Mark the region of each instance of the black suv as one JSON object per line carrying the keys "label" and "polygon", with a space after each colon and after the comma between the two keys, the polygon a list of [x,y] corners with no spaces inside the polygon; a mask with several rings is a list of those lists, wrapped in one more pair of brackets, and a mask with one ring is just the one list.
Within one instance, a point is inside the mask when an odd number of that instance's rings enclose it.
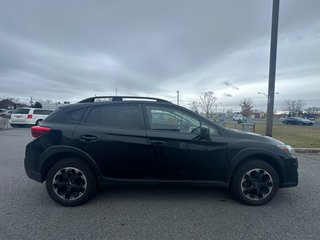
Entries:
{"label": "black suv", "polygon": [[35,139],[26,146],[25,165],[26,172],[29,177],[39,182],[46,182],[46,188],[51,198],[62,205],[73,206],[83,203],[93,196],[98,186],[134,183],[185,184],[196,184],[229,187],[236,198],[245,204],[254,205],[261,205],[272,199],[279,188],[292,187],[298,185],[298,162],[291,147],[272,138],[224,128],[189,110],[162,99],[134,97],[108,97],[88,98],[76,104],[61,106],[44,120],[41,126],[32,127],[31,132]]}

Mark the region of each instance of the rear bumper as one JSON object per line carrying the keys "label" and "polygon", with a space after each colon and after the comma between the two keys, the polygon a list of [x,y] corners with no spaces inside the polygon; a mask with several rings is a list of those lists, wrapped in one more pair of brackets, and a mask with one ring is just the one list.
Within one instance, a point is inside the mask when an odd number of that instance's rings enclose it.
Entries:
{"label": "rear bumper", "polygon": [[42,176],[41,175],[40,167],[39,165],[40,161],[41,149],[40,152],[38,147],[37,149],[34,145],[34,141],[31,141],[26,147],[25,153],[24,164],[25,171],[28,177],[38,182],[43,182],[44,180]]}
{"label": "rear bumper", "polygon": [[31,126],[35,125],[35,121],[34,119],[30,119],[20,120],[10,118],[9,121],[10,124],[15,125],[26,125]]}
{"label": "rear bumper", "polygon": [[40,173],[34,171],[30,169],[25,168],[26,173],[29,178],[38,182],[42,183],[43,181]]}

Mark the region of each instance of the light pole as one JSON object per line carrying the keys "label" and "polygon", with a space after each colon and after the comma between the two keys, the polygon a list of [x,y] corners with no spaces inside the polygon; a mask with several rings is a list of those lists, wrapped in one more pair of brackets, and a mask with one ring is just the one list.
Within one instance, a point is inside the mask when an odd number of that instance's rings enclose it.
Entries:
{"label": "light pole", "polygon": [[[265,98],[266,96],[269,102],[269,97],[266,93],[262,92],[259,92],[256,94],[260,94],[265,96]],[[279,94],[279,92],[275,92],[275,94]]]}
{"label": "light pole", "polygon": [[[258,92],[257,94],[264,95],[267,99],[269,104],[270,98],[266,93],[262,92]],[[279,92],[275,92],[275,94],[279,94]]]}
{"label": "light pole", "polygon": [[260,94],[266,96],[268,99],[268,95],[267,94],[262,92],[258,92],[257,94]]}
{"label": "light pole", "polygon": [[266,135],[272,137],[273,116],[274,106],[274,96],[276,68],[277,46],[278,30],[279,8],[279,1],[281,0],[273,0],[272,15],[271,39],[270,52],[269,74],[268,96],[267,114],[266,129]]}
{"label": "light pole", "polygon": [[176,91],[177,95],[177,105],[179,105],[179,90]]}

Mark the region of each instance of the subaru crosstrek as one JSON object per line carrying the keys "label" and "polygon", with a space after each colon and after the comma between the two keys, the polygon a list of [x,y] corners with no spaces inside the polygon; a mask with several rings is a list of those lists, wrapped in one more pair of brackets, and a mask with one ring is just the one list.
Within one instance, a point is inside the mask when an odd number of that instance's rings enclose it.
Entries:
{"label": "subaru crosstrek", "polygon": [[248,205],[263,205],[273,198],[279,188],[292,187],[298,185],[298,162],[291,147],[273,138],[224,128],[187,109],[162,99],[135,97],[117,97],[92,97],[75,104],[60,107],[45,119],[40,126],[34,126],[31,130],[34,140],[27,145],[24,160],[26,173],[32,179],[42,183],[46,180],[46,186],[48,193],[53,200],[65,206],[73,206],[81,204],[89,200],[95,193],[98,186],[109,185],[140,183],[174,184],[193,184],[229,187],[236,199]]}

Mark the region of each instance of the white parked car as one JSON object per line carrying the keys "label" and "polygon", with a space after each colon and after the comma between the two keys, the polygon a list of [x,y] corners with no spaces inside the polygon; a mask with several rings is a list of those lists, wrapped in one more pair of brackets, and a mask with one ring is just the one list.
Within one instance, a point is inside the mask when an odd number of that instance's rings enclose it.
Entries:
{"label": "white parked car", "polygon": [[0,117],[3,117],[5,115],[6,111],[6,109],[0,109]]}
{"label": "white parked car", "polygon": [[13,111],[10,119],[9,122],[12,127],[40,125],[43,120],[50,114],[54,111],[53,110],[38,108],[22,108]]}
{"label": "white parked car", "polygon": [[243,121],[244,121],[247,119],[242,115],[234,115],[233,118],[234,121],[240,121],[238,120]]}

